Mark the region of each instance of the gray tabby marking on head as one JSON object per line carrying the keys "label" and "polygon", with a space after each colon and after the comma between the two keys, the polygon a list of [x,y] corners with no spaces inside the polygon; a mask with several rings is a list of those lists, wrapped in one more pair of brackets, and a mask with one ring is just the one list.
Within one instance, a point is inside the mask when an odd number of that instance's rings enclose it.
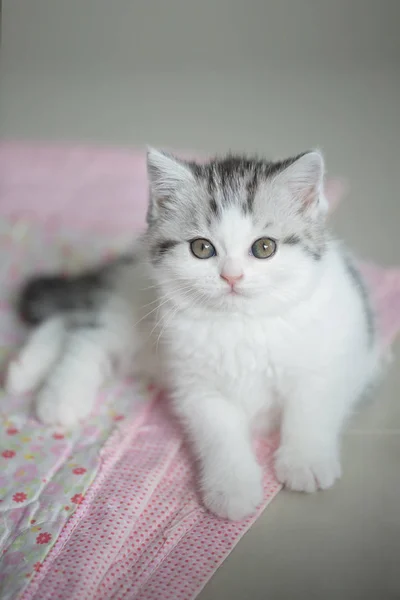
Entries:
{"label": "gray tabby marking on head", "polygon": [[288,245],[295,246],[297,245],[303,250],[311,257],[315,260],[321,260],[323,252],[323,248],[319,245],[313,244],[308,241],[306,235],[303,240],[299,235],[293,234],[282,240],[282,243]]}
{"label": "gray tabby marking on head", "polygon": [[161,260],[164,255],[177,246],[180,242],[175,240],[171,240],[165,239],[167,240],[163,240],[157,241],[151,249],[151,259],[154,264],[156,264]]}
{"label": "gray tabby marking on head", "polygon": [[[207,188],[210,195],[210,207],[213,213],[220,214],[218,208],[223,209],[224,205],[237,202],[246,214],[252,213],[254,201],[258,186],[258,182],[262,179],[266,180],[287,168],[304,154],[281,161],[274,162],[270,161],[264,161],[256,157],[252,158],[241,156],[232,155],[222,158],[217,157],[200,167],[197,172],[198,180],[207,180]],[[245,184],[246,196],[241,198],[237,191]],[[219,208],[217,205],[216,198],[217,194],[221,202]]]}

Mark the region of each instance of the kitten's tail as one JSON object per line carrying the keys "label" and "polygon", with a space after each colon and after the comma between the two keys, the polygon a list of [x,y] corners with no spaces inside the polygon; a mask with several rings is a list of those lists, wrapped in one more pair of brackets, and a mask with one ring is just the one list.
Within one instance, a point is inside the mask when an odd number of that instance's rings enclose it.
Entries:
{"label": "kitten's tail", "polygon": [[20,317],[23,321],[31,325],[37,325],[50,318],[57,315],[74,316],[85,320],[97,310],[105,294],[109,288],[108,276],[108,269],[101,268],[96,270],[92,270],[76,276],[63,276],[59,275],[35,277],[27,281],[20,293],[17,305],[17,309]]}

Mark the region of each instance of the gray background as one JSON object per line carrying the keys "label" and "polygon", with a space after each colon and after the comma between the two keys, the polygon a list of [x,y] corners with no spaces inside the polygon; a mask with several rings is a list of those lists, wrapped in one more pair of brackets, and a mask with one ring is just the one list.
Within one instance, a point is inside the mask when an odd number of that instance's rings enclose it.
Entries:
{"label": "gray background", "polygon": [[[168,0],[3,0],[0,69],[0,136],[10,139],[65,140],[142,146],[147,143],[180,149],[213,152],[227,149],[257,151],[267,155],[285,155],[318,145],[325,152],[330,173],[346,176],[351,186],[351,195],[333,219],[338,231],[363,255],[387,263],[400,263],[398,236],[400,217],[398,185],[400,117],[400,2],[396,0],[247,0]],[[400,436],[399,361],[397,357],[374,402],[354,418],[344,440],[344,478],[332,491],[310,497],[282,492],[237,547],[200,596],[202,600],[223,598],[282,599],[295,598],[352,600],[400,598],[398,563],[400,552]]]}

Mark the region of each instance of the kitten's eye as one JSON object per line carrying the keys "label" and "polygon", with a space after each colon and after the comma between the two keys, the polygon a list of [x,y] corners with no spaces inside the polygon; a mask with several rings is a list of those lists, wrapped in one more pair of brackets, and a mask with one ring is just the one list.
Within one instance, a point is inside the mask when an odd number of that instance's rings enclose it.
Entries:
{"label": "kitten's eye", "polygon": [[206,239],[199,238],[190,242],[191,251],[196,258],[203,259],[208,259],[216,255],[215,249],[211,242]]}
{"label": "kitten's eye", "polygon": [[266,238],[261,238],[255,241],[251,248],[251,252],[253,256],[259,259],[264,259],[272,257],[275,253],[277,248],[277,243],[273,239],[264,237]]}

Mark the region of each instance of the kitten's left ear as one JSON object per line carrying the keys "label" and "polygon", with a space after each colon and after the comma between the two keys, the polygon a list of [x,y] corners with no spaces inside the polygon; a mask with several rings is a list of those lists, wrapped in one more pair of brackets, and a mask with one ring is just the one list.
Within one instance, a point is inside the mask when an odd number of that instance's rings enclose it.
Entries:
{"label": "kitten's left ear", "polygon": [[184,192],[195,182],[192,171],[188,163],[175,157],[170,154],[152,148],[148,148],[147,155],[147,168],[150,186],[150,200],[147,218],[148,223],[155,221],[166,208],[172,209],[177,208],[177,199],[179,194],[181,198]]}
{"label": "kitten's left ear", "polygon": [[302,155],[279,174],[278,177],[279,184],[285,186],[301,212],[313,217],[326,213],[328,209],[328,203],[324,194],[324,177],[325,171],[323,155],[318,151],[311,151]]}
{"label": "kitten's left ear", "polygon": [[154,193],[160,197],[174,195],[180,187],[194,182],[193,174],[188,163],[169,154],[149,147],[147,153],[147,169],[151,187]]}

